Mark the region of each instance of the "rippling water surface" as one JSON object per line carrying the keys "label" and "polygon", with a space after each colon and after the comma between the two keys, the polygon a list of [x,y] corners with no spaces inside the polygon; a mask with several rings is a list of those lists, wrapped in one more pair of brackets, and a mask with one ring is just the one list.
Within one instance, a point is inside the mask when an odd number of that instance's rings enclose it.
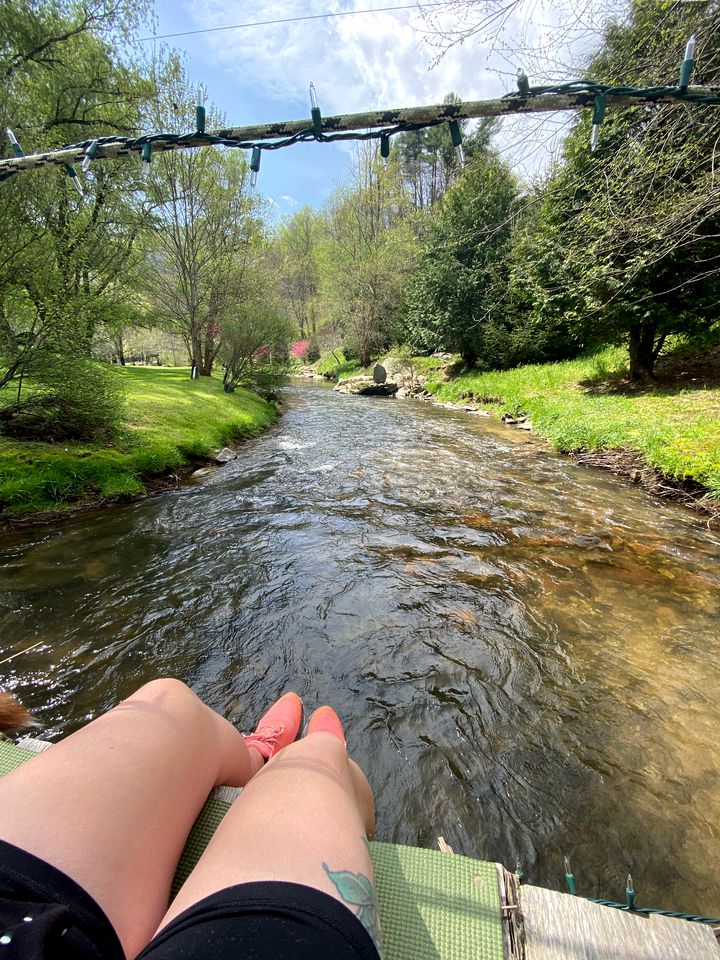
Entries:
{"label": "rippling water surface", "polygon": [[351,752],[368,773],[378,801],[378,838],[432,846],[440,833],[457,851],[514,865],[518,856],[529,880],[560,887],[563,853],[571,857],[582,894],[622,897],[626,872],[633,873],[640,903],[720,914],[720,769],[717,740],[720,723],[720,540],[691,514],[551,454],[528,436],[467,414],[406,402],[339,396],[323,385],[303,384],[289,388],[287,411],[277,427],[243,449],[241,458],[204,482],[134,505],[57,526],[9,534],[0,540],[0,659],[42,638],[43,645],[0,668],[0,685],[13,687],[56,736],[70,732],[153,676],[178,675],[219,711],[248,729],[267,704],[289,686],[303,695],[309,708],[328,700],[345,718]]}

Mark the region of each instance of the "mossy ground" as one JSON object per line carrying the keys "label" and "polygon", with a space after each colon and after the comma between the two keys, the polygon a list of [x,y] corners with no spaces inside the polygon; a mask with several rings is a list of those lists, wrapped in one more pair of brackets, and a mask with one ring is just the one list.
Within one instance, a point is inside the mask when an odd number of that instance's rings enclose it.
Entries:
{"label": "mossy ground", "polygon": [[141,494],[147,490],[147,481],[212,455],[220,447],[256,435],[273,422],[277,415],[276,407],[250,392],[240,389],[232,394],[224,394],[220,379],[206,378],[191,382],[188,368],[127,367],[117,369],[126,389],[127,411],[125,427],[112,443],[65,442],[52,444],[9,440],[0,437],[0,518],[7,520],[51,512],[59,512]]}
{"label": "mossy ground", "polygon": [[675,481],[693,480],[707,488],[714,498],[720,499],[720,377],[713,366],[682,355],[659,362],[659,383],[637,387],[627,381],[627,351],[620,348],[608,348],[589,357],[558,363],[525,366],[506,371],[464,374],[445,382],[429,382],[428,389],[439,400],[455,402],[471,398],[499,413],[528,414],[535,432],[548,439],[557,450],[567,452],[626,449],[640,453],[649,465]]}

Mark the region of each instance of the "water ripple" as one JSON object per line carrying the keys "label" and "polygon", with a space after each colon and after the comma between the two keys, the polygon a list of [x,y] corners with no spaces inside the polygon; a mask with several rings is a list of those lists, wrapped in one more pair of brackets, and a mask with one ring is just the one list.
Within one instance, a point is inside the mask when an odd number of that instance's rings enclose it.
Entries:
{"label": "water ripple", "polygon": [[618,897],[629,869],[647,903],[718,914],[720,886],[706,867],[720,856],[720,768],[717,755],[720,540],[689,513],[548,452],[540,442],[483,419],[417,404],[339,396],[322,385],[298,385],[288,390],[288,409],[279,426],[242,449],[240,458],[203,482],[161,497],[59,526],[9,534],[0,542],[0,650],[5,656],[41,639],[44,645],[0,668],[0,684],[17,690],[55,736],[70,732],[152,676],[180,675],[216,708],[246,730],[271,699],[290,686],[303,695],[309,707],[329,700],[344,717],[352,752],[368,772],[376,793],[380,838],[432,845],[440,833],[460,852],[522,865],[533,881],[559,886],[563,853],[571,856],[586,893]]}

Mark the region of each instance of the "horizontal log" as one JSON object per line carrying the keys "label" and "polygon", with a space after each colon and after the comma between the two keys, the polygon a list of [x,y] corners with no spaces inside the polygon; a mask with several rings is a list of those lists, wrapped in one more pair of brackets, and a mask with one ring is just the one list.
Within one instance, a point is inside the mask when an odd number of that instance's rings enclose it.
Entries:
{"label": "horizontal log", "polygon": [[[455,119],[471,119],[511,115],[578,110],[594,105],[595,92],[585,90],[577,92],[532,94],[524,98],[517,96],[492,100],[462,102],[457,104],[440,104],[322,117],[323,135],[345,132],[391,129],[408,125],[436,125]],[[312,120],[306,119],[226,128],[210,131],[209,136],[234,141],[245,148],[259,141],[271,146],[274,142],[312,130]],[[0,175],[51,165],[76,164],[84,158],[84,147],[69,147],[63,149],[0,160]],[[638,95],[607,95],[607,107],[630,107],[650,103],[693,102],[680,98],[672,88],[662,88],[667,92]],[[142,152],[142,141],[127,143],[123,138],[97,146],[97,159],[131,156]],[[208,145],[208,139],[190,134],[180,140],[153,142],[153,152],[194,148]],[[693,97],[720,97],[720,87],[688,87],[687,94]]]}

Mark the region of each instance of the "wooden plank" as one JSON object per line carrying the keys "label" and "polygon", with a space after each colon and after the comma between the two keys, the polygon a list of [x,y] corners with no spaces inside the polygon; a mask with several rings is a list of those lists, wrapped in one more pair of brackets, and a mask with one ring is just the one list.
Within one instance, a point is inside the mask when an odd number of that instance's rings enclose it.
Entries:
{"label": "wooden plank", "polygon": [[582,898],[528,885],[520,887],[520,905],[524,923],[526,960],[720,960],[720,949],[710,926],[662,917],[663,922],[592,903]]}
{"label": "wooden plank", "polygon": [[25,736],[17,741],[17,746],[25,750],[35,753],[40,753],[52,746],[52,742],[29,736]]}
{"label": "wooden plank", "polygon": [[503,935],[503,944],[505,960],[526,960],[524,944],[524,933],[519,901],[519,890],[520,884],[516,875],[511,873],[500,863],[496,865],[502,919]]}
{"label": "wooden plank", "polygon": [[453,848],[445,841],[444,837],[440,836],[437,839],[438,847],[441,852],[452,854],[454,853]]}

